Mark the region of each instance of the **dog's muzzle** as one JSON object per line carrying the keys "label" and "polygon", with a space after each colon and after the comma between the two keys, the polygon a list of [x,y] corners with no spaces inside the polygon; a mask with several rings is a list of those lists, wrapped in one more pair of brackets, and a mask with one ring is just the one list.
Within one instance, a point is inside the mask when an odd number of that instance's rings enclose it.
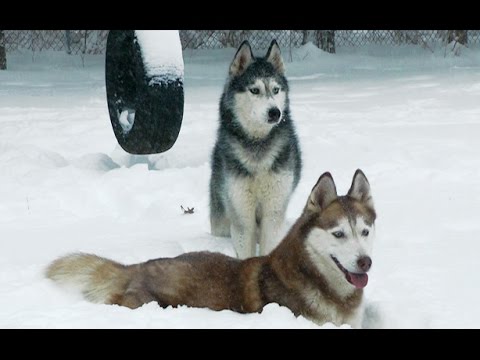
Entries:
{"label": "dog's muzzle", "polygon": [[[357,288],[363,288],[367,285],[368,281],[368,276],[365,271],[365,273],[356,273],[350,272],[341,265],[337,258],[331,255],[331,257],[334,262],[337,266],[345,275],[346,280]],[[371,259],[369,262],[368,269],[370,268],[371,264]]]}
{"label": "dog's muzzle", "polygon": [[270,108],[268,112],[268,120],[267,120],[269,124],[273,124],[278,123],[280,118],[281,114],[280,110],[278,108],[274,107],[275,108]]}

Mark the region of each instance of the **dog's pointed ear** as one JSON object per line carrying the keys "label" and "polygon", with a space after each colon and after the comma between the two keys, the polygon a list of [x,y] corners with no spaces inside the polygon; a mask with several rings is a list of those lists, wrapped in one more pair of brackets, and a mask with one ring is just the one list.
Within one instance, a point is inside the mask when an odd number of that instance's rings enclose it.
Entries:
{"label": "dog's pointed ear", "polygon": [[272,40],[272,41],[268,50],[266,56],[267,61],[271,63],[274,66],[275,70],[282,74],[284,74],[285,70],[285,68],[280,49],[278,44],[276,40]]}
{"label": "dog's pointed ear", "polygon": [[335,184],[330,172],[326,172],[321,175],[316,184],[312,190],[306,206],[306,210],[313,211],[320,211],[326,208],[332,202],[337,199],[337,193]]}
{"label": "dog's pointed ear", "polygon": [[373,209],[374,208],[373,199],[371,193],[370,185],[364,173],[359,169],[357,169],[353,177],[352,183],[347,195],[353,198],[364,203]]}
{"label": "dog's pointed ear", "polygon": [[252,62],[254,58],[249,42],[244,40],[238,49],[236,54],[230,66],[229,75],[233,77],[241,75],[248,67]]}

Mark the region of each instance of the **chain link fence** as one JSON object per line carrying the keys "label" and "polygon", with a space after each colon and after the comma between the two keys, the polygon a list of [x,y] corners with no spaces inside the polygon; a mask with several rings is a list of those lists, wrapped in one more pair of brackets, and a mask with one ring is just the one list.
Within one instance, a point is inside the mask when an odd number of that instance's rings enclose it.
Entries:
{"label": "chain link fence", "polygon": [[[396,46],[406,44],[413,44],[428,48],[438,43],[445,44],[458,38],[458,33],[462,33],[460,41],[470,47],[480,45],[480,30],[356,30],[252,30],[180,30],[180,36],[183,49],[214,49],[228,47],[236,47],[244,40],[249,40],[253,48],[267,48],[272,39],[276,39],[280,46],[284,48],[297,48],[308,41],[312,41],[322,48],[322,33],[327,32],[334,48],[347,47],[359,47],[372,44]],[[0,36],[0,46],[4,46],[7,52],[25,49],[33,51],[53,50],[66,52],[70,54],[101,54],[105,52],[108,30],[2,30],[3,36]]]}
{"label": "chain link fence", "polygon": [[60,51],[64,51],[70,54],[100,54],[105,53],[108,30],[3,30],[3,43],[0,44],[5,46],[7,52],[26,49],[34,52],[47,50]]}
{"label": "chain link fence", "polygon": [[[359,47],[373,44],[384,45],[398,45],[411,44],[425,46],[429,46],[433,44],[450,42],[455,33],[450,30],[334,30],[241,30],[185,30],[180,32],[183,48],[206,49],[224,48],[228,46],[237,47],[244,40],[249,40],[253,48],[267,48],[272,39],[276,39],[281,47],[291,48],[298,47],[309,41],[318,42],[322,32],[332,32],[334,40],[335,47]],[[467,35],[467,45],[480,45],[480,30],[475,30],[464,31]]]}

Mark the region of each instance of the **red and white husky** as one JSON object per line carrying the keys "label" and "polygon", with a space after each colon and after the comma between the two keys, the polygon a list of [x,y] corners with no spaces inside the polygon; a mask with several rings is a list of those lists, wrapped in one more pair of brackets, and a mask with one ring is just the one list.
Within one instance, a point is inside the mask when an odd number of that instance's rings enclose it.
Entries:
{"label": "red and white husky", "polygon": [[323,174],[313,188],[302,213],[280,244],[268,255],[240,260],[217,253],[203,252],[187,253],[175,258],[161,258],[134,265],[125,265],[90,254],[72,254],[56,260],[47,268],[47,276],[56,282],[76,286],[88,300],[98,303],[115,304],[134,308],[155,300],[162,307],[182,305],[220,310],[227,309],[244,313],[261,311],[266,304],[274,302],[287,307],[296,315],[302,315],[319,324],[330,322],[339,325],[347,323],[357,328],[361,325],[363,289],[368,283],[368,272],[372,264],[372,245],[374,234],[375,211],[368,181],[361,170],[356,170],[348,195],[338,196],[333,178],[328,172]]}

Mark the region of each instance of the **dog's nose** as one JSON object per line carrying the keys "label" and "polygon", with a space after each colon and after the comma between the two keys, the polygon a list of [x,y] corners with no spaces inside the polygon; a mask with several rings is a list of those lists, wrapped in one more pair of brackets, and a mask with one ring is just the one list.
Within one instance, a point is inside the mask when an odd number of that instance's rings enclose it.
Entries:
{"label": "dog's nose", "polygon": [[268,122],[270,123],[274,123],[278,121],[280,117],[281,113],[279,109],[275,107],[274,108],[270,108],[268,112]]}
{"label": "dog's nose", "polygon": [[360,269],[365,272],[366,272],[371,268],[372,262],[371,258],[367,256],[362,256],[357,260],[357,264]]}

